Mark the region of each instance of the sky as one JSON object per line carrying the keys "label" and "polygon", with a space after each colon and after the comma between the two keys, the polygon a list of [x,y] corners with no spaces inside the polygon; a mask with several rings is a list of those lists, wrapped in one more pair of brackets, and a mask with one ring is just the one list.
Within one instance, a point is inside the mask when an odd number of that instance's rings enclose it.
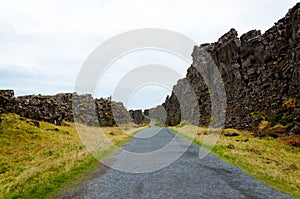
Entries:
{"label": "sky", "polygon": [[[243,1],[237,0],[204,0],[187,0],[183,1],[171,0],[117,0],[103,1],[89,0],[85,1],[67,0],[45,0],[41,1],[35,0],[0,0],[0,89],[14,89],[16,95],[39,94],[53,94],[67,92],[73,92],[76,79],[81,67],[91,52],[104,42],[116,35],[136,29],[147,28],[160,28],[178,32],[194,40],[197,44],[215,42],[221,36],[232,28],[237,29],[239,36],[253,29],[258,29],[264,32],[287,13],[288,9],[295,5],[298,1],[290,0],[247,0]],[[94,94],[95,97],[106,97],[112,95],[115,87],[121,78],[136,67],[147,64],[161,64],[172,68],[182,77],[184,77],[189,64],[175,56],[162,52],[154,52],[148,51],[130,54],[116,61],[107,71],[99,81],[97,89]],[[167,94],[170,94],[172,88],[153,84],[135,89],[128,100],[123,102],[128,109],[143,109],[152,107],[163,102]]]}

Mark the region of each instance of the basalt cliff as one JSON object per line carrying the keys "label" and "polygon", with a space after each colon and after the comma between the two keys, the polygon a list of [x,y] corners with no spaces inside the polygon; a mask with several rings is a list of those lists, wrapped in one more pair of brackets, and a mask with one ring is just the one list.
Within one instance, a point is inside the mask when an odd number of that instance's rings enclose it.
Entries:
{"label": "basalt cliff", "polygon": [[[195,46],[192,54],[193,62],[187,72],[186,78],[179,80],[177,84],[173,88],[172,94],[166,98],[163,104],[150,110],[157,119],[162,119],[166,116],[165,123],[169,125],[177,125],[183,120],[181,107],[185,105],[181,103],[189,103],[189,100],[183,100],[179,103],[181,97],[189,98],[187,88],[182,82],[188,81],[196,94],[199,106],[199,121],[195,121],[200,125],[208,125],[213,118],[211,118],[211,106],[212,92],[208,87],[202,76],[196,68],[200,66],[204,50],[209,54],[220,72],[226,94],[227,105],[226,112],[225,126],[243,129],[250,129],[256,126],[263,120],[269,121],[274,125],[278,123],[285,125],[290,129],[298,125],[300,121],[300,100],[299,96],[300,88],[300,3],[288,11],[285,17],[281,19],[271,28],[263,34],[258,30],[252,30],[239,37],[236,30],[232,29],[220,38],[217,42]],[[179,92],[182,96],[175,95]],[[186,121],[190,118],[184,118]]]}
{"label": "basalt cliff", "polygon": [[65,93],[57,94],[52,96],[34,95],[20,96],[16,97],[13,90],[0,90],[0,113],[15,113],[21,116],[38,121],[43,121],[59,125],[61,125],[63,120],[72,122],[76,121],[91,126],[114,126],[125,123],[132,122],[139,124],[149,121],[143,115],[141,110],[130,111],[128,112],[122,103],[113,101],[109,98],[94,99],[91,94],[78,95],[75,93]]}

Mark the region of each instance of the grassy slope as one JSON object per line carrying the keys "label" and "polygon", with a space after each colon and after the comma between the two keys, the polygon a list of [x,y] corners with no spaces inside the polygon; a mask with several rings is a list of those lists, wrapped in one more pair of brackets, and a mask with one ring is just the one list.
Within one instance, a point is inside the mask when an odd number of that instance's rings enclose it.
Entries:
{"label": "grassy slope", "polygon": [[[279,190],[297,197],[300,197],[300,148],[294,147],[282,142],[279,142],[271,137],[261,138],[254,137],[247,132],[238,132],[240,135],[236,137],[228,137],[221,135],[218,141],[212,150],[212,153],[224,160],[232,164],[240,167],[249,174]],[[207,129],[191,127],[187,125],[182,128],[169,128],[172,130],[182,135],[188,139],[195,137],[194,142],[201,146],[207,132]],[[225,131],[237,131],[232,129],[228,129]]]}
{"label": "grassy slope", "polygon": [[[48,197],[55,193],[60,188],[68,184],[81,174],[96,167],[98,162],[86,149],[80,139],[73,123],[64,123],[64,125],[59,127],[48,123],[40,122],[40,127],[37,127],[32,124],[32,120],[21,118],[18,115],[12,114],[1,115],[2,121],[0,124],[0,144],[1,148],[0,155],[0,198],[43,198]],[[120,129],[112,127],[105,127],[102,133],[111,140],[115,144],[119,146],[131,137],[124,133]],[[110,143],[106,143],[101,146],[98,158],[103,158],[112,152],[113,148]],[[86,130],[91,132],[96,131],[96,128],[86,127]]]}

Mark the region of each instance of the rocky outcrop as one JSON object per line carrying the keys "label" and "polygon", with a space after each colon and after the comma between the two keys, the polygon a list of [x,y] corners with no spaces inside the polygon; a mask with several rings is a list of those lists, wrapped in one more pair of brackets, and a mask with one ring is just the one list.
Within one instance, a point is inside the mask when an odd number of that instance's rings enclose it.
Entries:
{"label": "rocky outcrop", "polygon": [[9,99],[14,97],[14,91],[12,90],[0,90],[0,96],[3,98],[8,98]]}
{"label": "rocky outcrop", "polygon": [[149,109],[145,109],[143,113],[145,117],[146,116],[149,117]]}
{"label": "rocky outcrop", "polygon": [[13,111],[12,110],[12,106],[11,102],[14,97],[14,91],[12,90],[0,90],[0,113],[7,112]]}
{"label": "rocky outcrop", "polygon": [[150,122],[148,121],[150,120],[146,118],[142,111],[143,110],[129,110],[130,117],[132,118],[134,123],[139,124]]}
{"label": "rocky outcrop", "polygon": [[31,95],[18,97],[14,97],[14,90],[0,90],[0,113],[10,113],[8,112],[16,113],[24,117],[30,118],[32,119],[44,121],[60,125],[63,118],[67,121],[73,121],[72,108],[72,94],[58,94],[54,96]]}
{"label": "rocky outcrop", "polygon": [[167,117],[165,109],[162,105],[160,105],[156,107],[149,110],[149,116],[150,118],[154,118],[159,121],[160,124],[167,124],[168,122],[166,121]]}
{"label": "rocky outcrop", "polygon": [[300,2],[296,6],[289,10],[286,16],[280,20],[270,29],[263,34],[258,30],[253,30],[243,35],[239,38],[236,30],[232,29],[220,38],[217,42],[210,44],[205,44],[195,48],[192,54],[193,58],[193,63],[187,72],[186,78],[178,81],[177,85],[173,89],[171,96],[168,96],[163,104],[167,116],[166,123],[170,125],[176,125],[183,119],[180,100],[174,93],[185,93],[186,87],[181,86],[183,81],[187,80],[193,88],[198,100],[200,117],[199,122],[200,125],[207,125],[211,120],[211,104],[212,90],[208,89],[205,81],[196,68],[202,65],[201,58],[203,50],[209,53],[219,70],[223,81],[226,92],[227,105],[226,112],[226,126],[238,128],[251,128],[258,125],[259,122],[264,119],[276,123],[292,126],[300,122],[300,100],[299,96],[300,90]]}
{"label": "rocky outcrop", "polygon": [[65,93],[52,96],[32,95],[16,97],[15,98],[13,90],[0,90],[0,113],[16,113],[24,117],[36,120],[49,122],[57,125],[61,124],[62,120],[73,122],[75,117],[75,121],[89,125],[112,126],[117,124],[129,122],[132,120],[129,116],[128,112],[122,103],[113,101],[109,98],[94,99],[91,94],[79,95],[75,93]]}
{"label": "rocky outcrop", "polygon": [[32,119],[44,121],[60,125],[62,120],[64,119],[67,121],[73,121],[72,111],[72,94],[68,93],[69,94],[58,94],[54,96],[31,95],[18,97],[11,99],[11,104],[12,112],[16,113],[24,117],[30,118]]}
{"label": "rocky outcrop", "polygon": [[135,118],[131,118],[129,113],[121,102],[115,102],[110,99],[101,98],[95,100],[96,104],[97,113],[100,126],[113,126],[130,122]]}

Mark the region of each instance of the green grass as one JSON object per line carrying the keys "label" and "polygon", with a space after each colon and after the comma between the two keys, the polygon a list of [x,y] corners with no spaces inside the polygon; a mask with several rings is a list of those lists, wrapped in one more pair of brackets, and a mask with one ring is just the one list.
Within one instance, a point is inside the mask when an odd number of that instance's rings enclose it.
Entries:
{"label": "green grass", "polygon": [[[98,160],[92,156],[81,142],[74,123],[64,122],[62,126],[57,126],[48,123],[40,122],[40,127],[34,126],[32,120],[21,117],[15,114],[6,114],[0,116],[2,120],[0,124],[0,198],[47,198],[52,196],[58,192],[61,188],[79,179],[81,175],[98,167]],[[117,146],[121,146],[133,136],[125,134],[121,129],[114,127],[104,127],[101,132],[97,127],[84,127],[84,129],[92,135],[96,134],[103,137],[109,138],[112,142],[103,142],[97,150],[97,158],[100,159],[106,158],[112,155]]]}
{"label": "green grass", "polygon": [[[43,179],[39,182],[33,184],[24,190],[17,190],[5,195],[4,194],[4,198],[29,198],[27,199],[34,198],[49,198],[55,194],[60,188],[73,182],[73,180],[80,176],[82,174],[90,170],[95,167],[98,164],[98,160],[91,156],[89,156],[71,167],[70,170],[66,171],[62,171],[51,177],[44,179]],[[40,173],[36,173],[36,175],[40,175]]]}
{"label": "green grass", "polygon": [[[244,131],[239,131],[232,129],[228,129],[224,131],[235,131],[239,133],[239,136],[235,137],[228,137],[221,135],[218,141],[212,148],[211,152],[223,160],[239,167],[243,170],[257,179],[269,185],[278,190],[296,197],[300,197],[300,148],[291,146],[286,143],[277,140],[270,137],[260,138],[255,137]],[[205,148],[208,148],[212,146],[203,146],[203,140],[207,133],[207,129],[201,128],[197,129],[191,126],[190,131],[187,126],[186,129],[181,128],[171,128],[169,129],[179,134],[185,138]]]}

